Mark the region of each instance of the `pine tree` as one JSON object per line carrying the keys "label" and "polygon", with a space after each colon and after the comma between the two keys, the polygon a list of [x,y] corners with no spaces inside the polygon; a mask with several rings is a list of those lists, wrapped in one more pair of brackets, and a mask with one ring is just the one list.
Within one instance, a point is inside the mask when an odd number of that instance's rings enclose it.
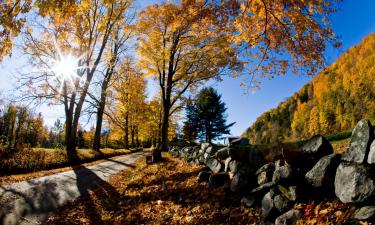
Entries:
{"label": "pine tree", "polygon": [[225,107],[225,103],[221,101],[221,95],[218,94],[216,90],[211,87],[209,87],[201,90],[198,95],[195,103],[198,133],[198,138],[207,142],[212,143],[212,141],[217,139],[224,134],[230,134],[229,128],[235,123],[233,123],[226,125],[226,116],[225,112],[227,108]]}
{"label": "pine tree", "polygon": [[198,121],[196,113],[196,108],[192,101],[190,101],[187,105],[185,109],[185,110],[186,121],[184,121],[184,124],[182,129],[184,138],[184,140],[190,144],[193,144],[197,137],[198,133]]}

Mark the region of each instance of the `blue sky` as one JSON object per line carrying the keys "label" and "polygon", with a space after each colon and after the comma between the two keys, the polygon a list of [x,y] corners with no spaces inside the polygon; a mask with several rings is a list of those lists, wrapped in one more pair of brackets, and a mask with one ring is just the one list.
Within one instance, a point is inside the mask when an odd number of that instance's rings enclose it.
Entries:
{"label": "blue sky", "polygon": [[[227,77],[221,82],[210,82],[211,86],[215,87],[222,96],[223,100],[227,106],[228,122],[237,122],[231,129],[232,135],[241,135],[256,119],[256,118],[266,111],[277,106],[282,101],[294,93],[312,78],[302,74],[286,74],[273,79],[263,81],[260,89],[247,91],[240,87],[240,83],[244,79]],[[329,63],[334,62],[337,57],[353,45],[359,44],[361,40],[369,34],[375,31],[375,1],[371,0],[345,0],[338,11],[332,18],[332,27],[335,33],[342,37],[343,47],[339,50],[335,50],[329,49],[326,53],[326,57]],[[2,92],[2,97],[6,97],[13,91],[16,86],[14,75],[23,68],[26,63],[25,57],[19,51],[15,51],[11,58],[6,58],[0,65],[0,92]],[[52,125],[56,118],[63,119],[62,107],[52,107],[44,106],[39,109],[45,118],[47,125]],[[150,0],[143,1],[138,0],[137,4],[139,8],[154,2]],[[154,91],[155,87],[150,84],[149,91],[151,95]]]}

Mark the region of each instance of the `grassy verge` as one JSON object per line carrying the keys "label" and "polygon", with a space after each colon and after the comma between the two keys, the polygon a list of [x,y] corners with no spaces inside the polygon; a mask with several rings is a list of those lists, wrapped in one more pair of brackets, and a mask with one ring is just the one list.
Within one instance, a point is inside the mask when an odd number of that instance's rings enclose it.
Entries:
{"label": "grassy verge", "polygon": [[[33,172],[42,170],[46,170],[64,167],[71,166],[66,151],[61,149],[52,149],[36,148],[34,149],[24,149],[9,153],[10,152],[0,154],[0,176],[17,174]],[[78,158],[80,159],[79,163],[85,163],[120,155],[128,154],[136,150],[122,149],[101,149],[100,151],[96,151],[91,149],[78,149],[77,152]]]}

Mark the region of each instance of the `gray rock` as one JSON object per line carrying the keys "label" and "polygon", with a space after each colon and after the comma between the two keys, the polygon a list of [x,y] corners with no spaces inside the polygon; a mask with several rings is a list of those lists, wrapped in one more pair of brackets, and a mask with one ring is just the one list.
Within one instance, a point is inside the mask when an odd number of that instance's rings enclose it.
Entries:
{"label": "gray rock", "polygon": [[262,185],[270,181],[271,181],[272,177],[272,173],[269,171],[265,171],[257,175],[257,181],[258,185]]}
{"label": "gray rock", "polygon": [[252,172],[255,173],[256,173],[257,169],[263,165],[263,163],[264,159],[262,154],[256,149],[255,148],[251,148],[249,151],[248,158],[248,163],[250,168],[252,168]]}
{"label": "gray rock", "polygon": [[285,180],[290,179],[292,176],[292,167],[287,163],[280,160],[277,160],[275,164],[275,170],[272,177],[272,182],[277,183],[278,183]]}
{"label": "gray rock", "polygon": [[333,153],[333,149],[331,145],[323,136],[319,135],[313,137],[306,142],[301,149],[302,153],[303,153],[306,155],[313,155],[319,158],[325,155],[331,154]]}
{"label": "gray rock", "polygon": [[255,203],[255,199],[256,200],[254,196],[248,195],[249,196],[244,196],[241,200],[241,205],[247,208],[251,208]]}
{"label": "gray rock", "polygon": [[300,219],[302,217],[302,213],[298,210],[292,209],[276,218],[275,223],[275,225],[291,225],[296,223],[298,219]]}
{"label": "gray rock", "polygon": [[198,174],[198,181],[199,183],[204,182],[208,182],[210,177],[212,174],[212,172],[210,171],[200,171]]}
{"label": "gray rock", "polygon": [[287,188],[281,185],[278,185],[278,189],[282,195],[286,198],[291,201],[296,201],[298,196],[297,193],[297,186],[290,186]]}
{"label": "gray rock", "polygon": [[263,198],[261,203],[262,205],[262,220],[264,221],[270,218],[275,211],[275,207],[273,198],[275,194],[273,191],[269,191],[269,192],[265,194]]}
{"label": "gray rock", "polygon": [[370,173],[369,168],[364,165],[353,164],[342,162],[338,167],[336,172],[335,183],[335,193],[338,198],[344,203],[359,203],[363,202],[373,195],[375,189],[374,182],[373,178],[369,176]]}
{"label": "gray rock", "polygon": [[255,174],[257,175],[257,181],[258,185],[262,185],[271,181],[274,171],[275,167],[273,163],[269,163],[264,165],[257,170]]}
{"label": "gray rock", "polygon": [[341,159],[345,161],[359,163],[363,163],[365,159],[367,153],[369,149],[371,143],[373,139],[373,134],[372,127],[371,123],[367,120],[360,120],[354,129],[351,136],[351,140],[349,145],[349,149],[342,155]]}
{"label": "gray rock", "polygon": [[231,182],[230,188],[232,192],[237,192],[241,191],[245,189],[249,186],[249,180],[246,174],[242,173],[238,171],[233,177],[233,178]]}
{"label": "gray rock", "polygon": [[229,157],[225,159],[224,164],[224,172],[230,172],[229,164],[230,164],[232,160],[231,157]]}
{"label": "gray rock", "polygon": [[266,192],[276,185],[274,182],[270,182],[266,183],[256,188],[255,188],[250,192],[253,193],[259,193]]}
{"label": "gray rock", "polygon": [[206,151],[208,147],[212,147],[213,146],[209,143],[202,143],[201,145],[201,149],[202,149],[204,153]]}
{"label": "gray rock", "polygon": [[268,163],[262,166],[256,171],[256,175],[258,175],[263,172],[268,171],[273,171],[275,170],[275,166],[274,163],[270,162],[272,163]]}
{"label": "gray rock", "polygon": [[277,210],[281,213],[282,213],[288,210],[291,204],[291,201],[282,195],[280,194],[275,196],[273,202],[274,200],[274,205]]}
{"label": "gray rock", "polygon": [[220,160],[224,160],[228,158],[229,156],[229,147],[224,147],[226,148],[223,148],[219,150],[215,153],[215,157]]}
{"label": "gray rock", "polygon": [[336,171],[337,168],[340,162],[340,155],[333,154],[322,157],[316,164],[305,176],[306,179],[312,186],[317,187],[329,187],[327,186],[333,187],[333,181]]}
{"label": "gray rock", "polygon": [[221,172],[221,173],[212,174],[209,178],[209,186],[212,188],[216,188],[222,186],[226,183],[230,181],[230,177],[228,173]]}
{"label": "gray rock", "polygon": [[238,192],[247,189],[252,185],[255,185],[255,181],[256,182],[254,174],[252,174],[252,168],[247,164],[243,163],[239,163],[237,171],[234,175],[231,185],[231,190],[234,192]]}
{"label": "gray rock", "polygon": [[233,173],[236,173],[239,169],[241,165],[241,163],[240,162],[235,160],[231,160],[228,164],[229,171]]}
{"label": "gray rock", "polygon": [[290,186],[289,189],[289,199],[292,201],[297,201],[298,195],[298,187],[296,186]]}
{"label": "gray rock", "polygon": [[375,162],[375,139],[370,146],[370,150],[368,155],[367,162],[370,164],[374,164]]}
{"label": "gray rock", "polygon": [[205,163],[207,167],[208,166],[214,173],[216,173],[220,172],[222,168],[222,164],[216,159],[212,158],[208,158],[210,159],[207,159]]}
{"label": "gray rock", "polygon": [[369,219],[375,215],[375,206],[365,206],[355,211],[352,217],[353,218],[357,220],[365,220]]}
{"label": "gray rock", "polygon": [[232,159],[240,161],[247,161],[248,159],[249,150],[248,148],[238,147],[229,147],[229,155]]}

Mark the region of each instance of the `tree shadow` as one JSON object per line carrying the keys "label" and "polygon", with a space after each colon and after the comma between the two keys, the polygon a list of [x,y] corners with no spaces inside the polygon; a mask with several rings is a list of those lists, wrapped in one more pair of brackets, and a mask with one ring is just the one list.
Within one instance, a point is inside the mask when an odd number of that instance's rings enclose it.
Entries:
{"label": "tree shadow", "polygon": [[[106,207],[106,210],[112,210],[116,208],[116,203],[112,199],[120,199],[120,195],[115,188],[106,182],[105,178],[112,175],[116,172],[104,166],[97,168],[89,168],[82,165],[78,166],[72,166],[72,170],[57,174],[38,178],[9,185],[0,186],[0,224],[31,224],[45,221],[52,215],[59,215],[64,206],[75,203],[73,201],[79,197],[85,198],[88,203],[82,209],[89,219],[88,223],[102,224],[104,222],[101,215],[96,206],[97,204]],[[121,165],[120,169],[134,168],[133,165],[116,160],[110,159],[105,159],[115,164]],[[90,190],[97,189],[100,194],[91,194]],[[58,224],[65,224],[64,220],[54,222]],[[72,164],[77,165],[77,161],[72,160]],[[80,218],[76,218],[78,224]]]}

